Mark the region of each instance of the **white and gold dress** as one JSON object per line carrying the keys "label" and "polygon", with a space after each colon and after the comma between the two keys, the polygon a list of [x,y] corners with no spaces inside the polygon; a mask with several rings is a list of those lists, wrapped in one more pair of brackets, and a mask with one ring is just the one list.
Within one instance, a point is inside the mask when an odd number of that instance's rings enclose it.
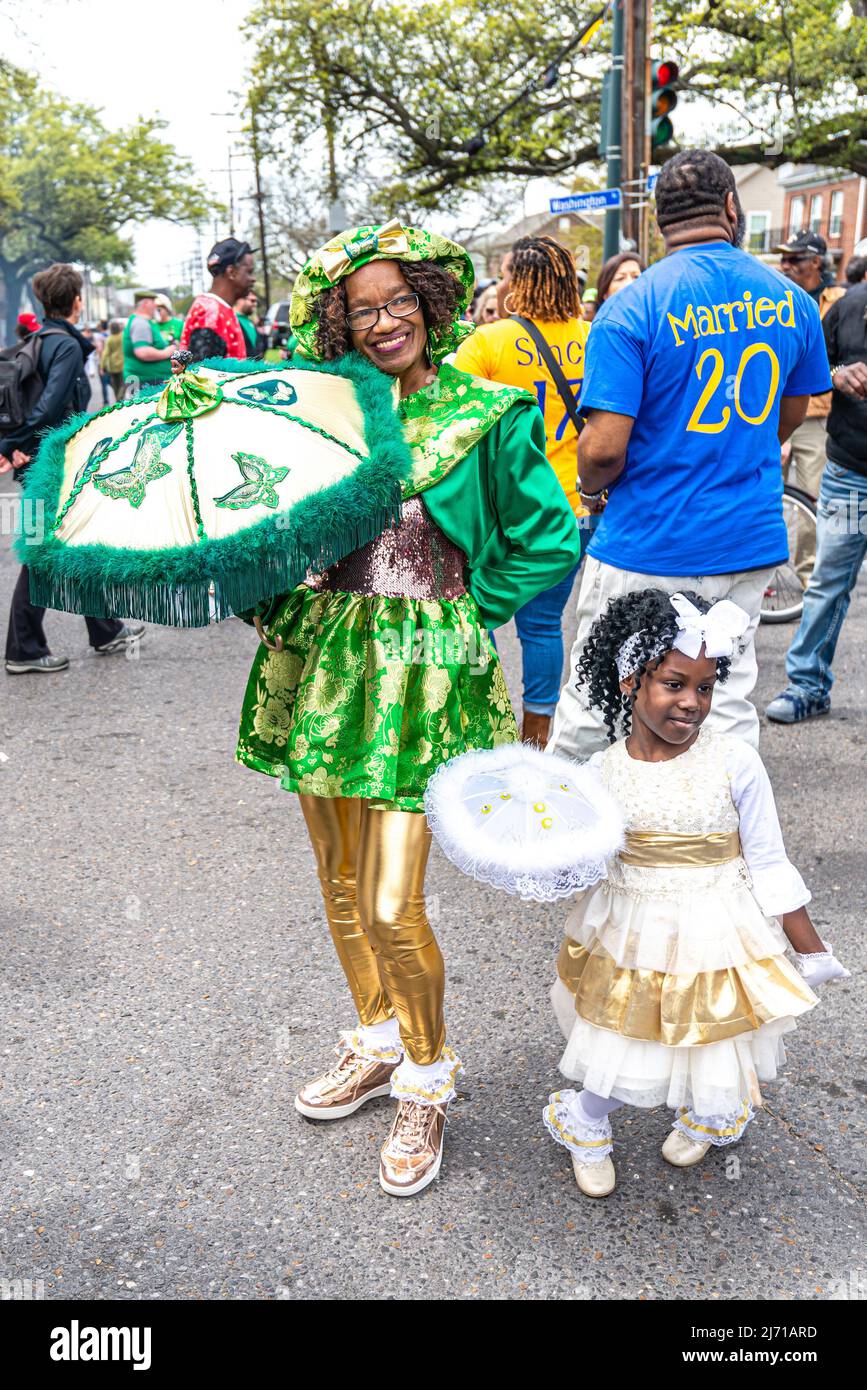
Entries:
{"label": "white and gold dress", "polygon": [[[787,941],[778,917],[807,903],[811,895],[786,856],[769,779],[757,752],[737,737],[702,729],[689,750],[665,762],[633,760],[623,738],[590,760],[626,818],[627,846],[609,865],[608,878],[578,897],[566,924],[551,1001],[568,1041],[559,1070],[597,1095],[641,1107],[670,1106],[678,1111],[676,1126],[693,1138],[723,1145],[737,1140],[762,1100],[758,1082],[772,1080],[786,1057],[782,1038],[795,1027],[794,1019],[819,1001],[784,955]],[[611,1149],[608,1121],[588,1126],[576,1104],[576,1090],[553,1094],[543,1118],[553,1137],[587,1162],[603,1159]]]}

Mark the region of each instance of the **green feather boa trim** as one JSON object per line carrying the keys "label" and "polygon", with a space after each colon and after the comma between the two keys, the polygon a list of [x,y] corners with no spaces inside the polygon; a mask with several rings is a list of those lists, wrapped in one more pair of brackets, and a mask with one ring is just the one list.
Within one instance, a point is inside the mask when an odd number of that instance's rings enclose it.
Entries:
{"label": "green feather boa trim", "polygon": [[[360,463],[353,474],[300,500],[289,514],[261,519],[236,536],[205,540],[197,545],[136,551],[104,545],[68,546],[48,530],[41,541],[32,544],[24,533],[16,541],[17,556],[29,567],[31,600],[38,605],[96,617],[132,617],[169,626],[200,626],[254,608],[262,601],[293,588],[310,569],[321,571],[377,536],[400,516],[401,485],[412,473],[411,459],[392,400],[392,379],[354,352],[333,363],[292,362],[292,370],[320,371],[352,380],[364,418],[369,458]],[[55,519],[60,505],[66,443],[94,416],[78,415],[45,436],[25,476],[24,496],[31,518],[41,506],[45,517]],[[288,365],[209,358],[202,366],[237,373],[270,373],[288,369]]]}

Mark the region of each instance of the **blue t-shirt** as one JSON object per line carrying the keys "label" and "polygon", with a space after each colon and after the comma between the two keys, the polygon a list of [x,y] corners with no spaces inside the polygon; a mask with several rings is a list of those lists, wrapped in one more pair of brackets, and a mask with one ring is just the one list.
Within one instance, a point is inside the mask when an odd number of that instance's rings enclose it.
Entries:
{"label": "blue t-shirt", "polygon": [[599,560],[622,569],[663,576],[730,573],[782,563],[789,551],[781,504],[782,478],[778,432],[780,396],[818,394],[831,388],[829,366],[817,306],[805,292],[742,251],[722,241],[675,251],[605,302],[594,319],[588,340],[582,406],[629,415],[635,419],[623,472],[612,488],[607,506],[588,551]]}

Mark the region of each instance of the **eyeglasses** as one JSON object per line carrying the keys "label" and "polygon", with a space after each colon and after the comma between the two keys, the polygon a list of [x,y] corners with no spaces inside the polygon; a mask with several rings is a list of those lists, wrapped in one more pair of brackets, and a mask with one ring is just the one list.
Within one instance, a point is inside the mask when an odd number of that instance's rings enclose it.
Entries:
{"label": "eyeglasses", "polygon": [[420,300],[418,293],[411,293],[397,296],[381,306],[360,308],[347,314],[346,321],[352,331],[362,331],[372,328],[378,323],[380,315],[385,309],[392,318],[403,318],[411,315],[419,308]]}

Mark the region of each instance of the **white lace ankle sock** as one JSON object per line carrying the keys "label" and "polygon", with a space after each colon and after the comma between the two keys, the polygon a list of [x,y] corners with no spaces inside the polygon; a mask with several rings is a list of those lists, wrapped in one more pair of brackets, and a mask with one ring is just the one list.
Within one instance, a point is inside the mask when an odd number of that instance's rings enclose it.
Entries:
{"label": "white lace ankle sock", "polygon": [[692,1109],[680,1108],[673,1128],[679,1130],[695,1142],[708,1142],[715,1147],[724,1147],[739,1141],[747,1127],[754,1117],[754,1110],[749,1100],[745,1100],[739,1109],[725,1114],[699,1116]]}
{"label": "white lace ankle sock", "polygon": [[604,1162],[612,1152],[612,1137],[609,1111],[619,1108],[620,1103],[585,1091],[580,1094],[572,1089],[551,1094],[542,1115],[543,1123],[554,1140],[568,1149],[582,1165],[591,1165]]}
{"label": "white lace ankle sock", "polygon": [[385,1042],[398,1044],[400,1040],[399,1026],[397,1018],[393,1017],[372,1025],[359,1025],[357,1032],[374,1043],[381,1043]]}
{"label": "white lace ankle sock", "polygon": [[431,1064],[417,1064],[405,1053],[399,1066],[392,1075],[392,1095],[398,1099],[414,1100],[420,1103],[439,1104],[447,1103],[455,1096],[455,1082],[463,1070],[460,1060],[449,1046],[445,1046],[438,1061]]}
{"label": "white lace ankle sock", "polygon": [[403,1054],[397,1018],[392,1018],[372,1025],[359,1025],[353,1032],[342,1034],[342,1040],[345,1045],[360,1055],[371,1060],[381,1060],[385,1062],[398,1062]]}

